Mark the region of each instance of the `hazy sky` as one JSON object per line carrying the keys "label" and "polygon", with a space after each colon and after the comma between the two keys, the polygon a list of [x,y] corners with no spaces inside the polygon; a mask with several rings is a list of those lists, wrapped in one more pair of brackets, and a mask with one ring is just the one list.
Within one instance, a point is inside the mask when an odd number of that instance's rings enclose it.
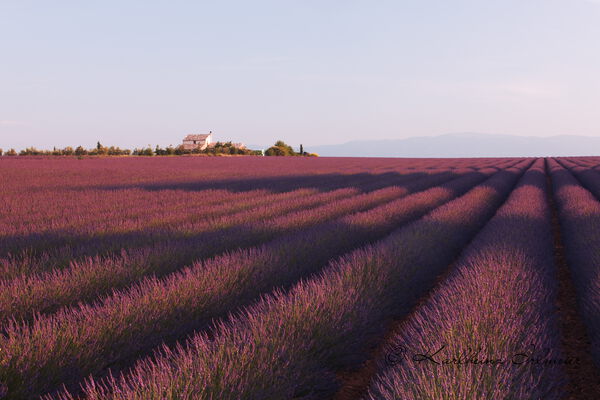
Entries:
{"label": "hazy sky", "polygon": [[600,1],[572,0],[498,0],[330,1],[326,0],[222,1],[128,1],[0,0],[0,148],[80,145],[91,147],[98,141],[125,147],[177,144],[185,134],[213,131],[218,139],[230,139],[251,144],[267,144],[281,138],[295,146],[338,143],[358,139],[399,138],[455,132],[474,132],[545,136],[560,134],[600,135]]}

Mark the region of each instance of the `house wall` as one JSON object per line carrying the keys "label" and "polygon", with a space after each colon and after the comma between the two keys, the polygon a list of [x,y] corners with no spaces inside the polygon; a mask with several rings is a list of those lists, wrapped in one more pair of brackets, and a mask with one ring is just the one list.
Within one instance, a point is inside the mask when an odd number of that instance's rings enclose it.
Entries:
{"label": "house wall", "polygon": [[189,141],[183,141],[183,148],[187,150],[192,150],[198,148],[201,150],[203,150],[207,147],[207,143],[204,141],[191,141],[187,140]]}
{"label": "house wall", "polygon": [[212,134],[209,134],[206,138],[205,140],[183,140],[183,148],[187,150],[192,150],[198,148],[202,150],[206,149],[211,142],[212,144]]}

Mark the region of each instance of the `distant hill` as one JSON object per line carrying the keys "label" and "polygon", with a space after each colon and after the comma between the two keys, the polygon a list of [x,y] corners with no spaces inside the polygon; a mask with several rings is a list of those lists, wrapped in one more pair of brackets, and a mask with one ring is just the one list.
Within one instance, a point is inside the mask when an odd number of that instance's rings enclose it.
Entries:
{"label": "distant hill", "polygon": [[509,135],[495,135],[472,133],[460,133],[428,137],[415,137],[403,139],[360,141],[353,141],[336,145],[305,146],[307,151],[315,152],[322,156],[371,157],[508,157],[531,156],[577,156],[600,155],[600,137],[593,137],[569,135],[564,135],[549,137],[528,137]]}

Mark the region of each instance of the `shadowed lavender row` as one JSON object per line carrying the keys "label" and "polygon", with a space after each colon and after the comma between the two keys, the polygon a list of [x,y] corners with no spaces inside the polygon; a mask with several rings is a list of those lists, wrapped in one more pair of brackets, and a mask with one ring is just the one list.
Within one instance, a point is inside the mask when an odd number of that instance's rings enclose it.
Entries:
{"label": "shadowed lavender row", "polygon": [[440,207],[421,219],[395,232],[377,244],[360,249],[334,262],[318,276],[295,286],[292,291],[267,297],[237,317],[219,326],[213,340],[202,334],[197,335],[188,343],[173,350],[165,349],[163,355],[140,362],[131,374],[109,380],[104,384],[95,380],[86,386],[86,397],[92,399],[117,399],[148,398],[175,399],[288,399],[298,397],[324,397],[335,388],[334,370],[357,362],[355,355],[360,353],[371,335],[380,333],[380,324],[398,311],[400,305],[408,306],[452,260],[469,240],[486,222],[506,197],[529,161],[519,167],[499,172],[466,194]]}
{"label": "shadowed lavender row", "polygon": [[554,265],[549,208],[547,204],[544,160],[540,158],[524,176],[507,201],[467,248],[449,275],[411,315],[397,327],[397,333],[388,344],[379,363],[380,373],[371,387],[367,398],[372,400],[419,399],[451,400],[460,399],[562,399],[565,376],[561,363],[572,362],[561,355],[558,325],[554,303],[556,299],[556,277]]}
{"label": "shadowed lavender row", "polygon": [[[111,364],[148,350],[170,337],[175,337],[207,325],[210,320],[249,302],[261,294],[277,286],[287,286],[302,277],[318,270],[331,258],[355,247],[385,235],[399,225],[419,216],[469,189],[498,170],[491,168],[480,172],[471,172],[446,184],[387,203],[371,210],[344,217],[337,221],[323,224],[276,240],[265,246],[247,251],[242,250],[195,265],[164,281],[148,280],[126,292],[118,293],[98,304],[62,311],[53,316],[36,319],[32,326],[12,324],[5,328],[7,336],[5,340],[0,339],[0,346],[7,349],[6,356],[0,355],[0,380],[7,382],[11,393],[32,395],[55,389],[58,384],[81,379],[87,374],[101,372]],[[337,213],[351,210],[339,204],[332,204]]]}

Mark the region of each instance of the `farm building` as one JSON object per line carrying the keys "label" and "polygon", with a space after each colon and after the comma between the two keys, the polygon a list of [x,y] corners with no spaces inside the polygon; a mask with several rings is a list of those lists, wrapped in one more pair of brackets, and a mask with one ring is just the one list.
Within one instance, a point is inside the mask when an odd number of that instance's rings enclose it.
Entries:
{"label": "farm building", "polygon": [[183,140],[183,149],[188,150],[198,149],[203,150],[207,148],[211,144],[212,140],[212,130],[207,134],[191,134],[186,136]]}

